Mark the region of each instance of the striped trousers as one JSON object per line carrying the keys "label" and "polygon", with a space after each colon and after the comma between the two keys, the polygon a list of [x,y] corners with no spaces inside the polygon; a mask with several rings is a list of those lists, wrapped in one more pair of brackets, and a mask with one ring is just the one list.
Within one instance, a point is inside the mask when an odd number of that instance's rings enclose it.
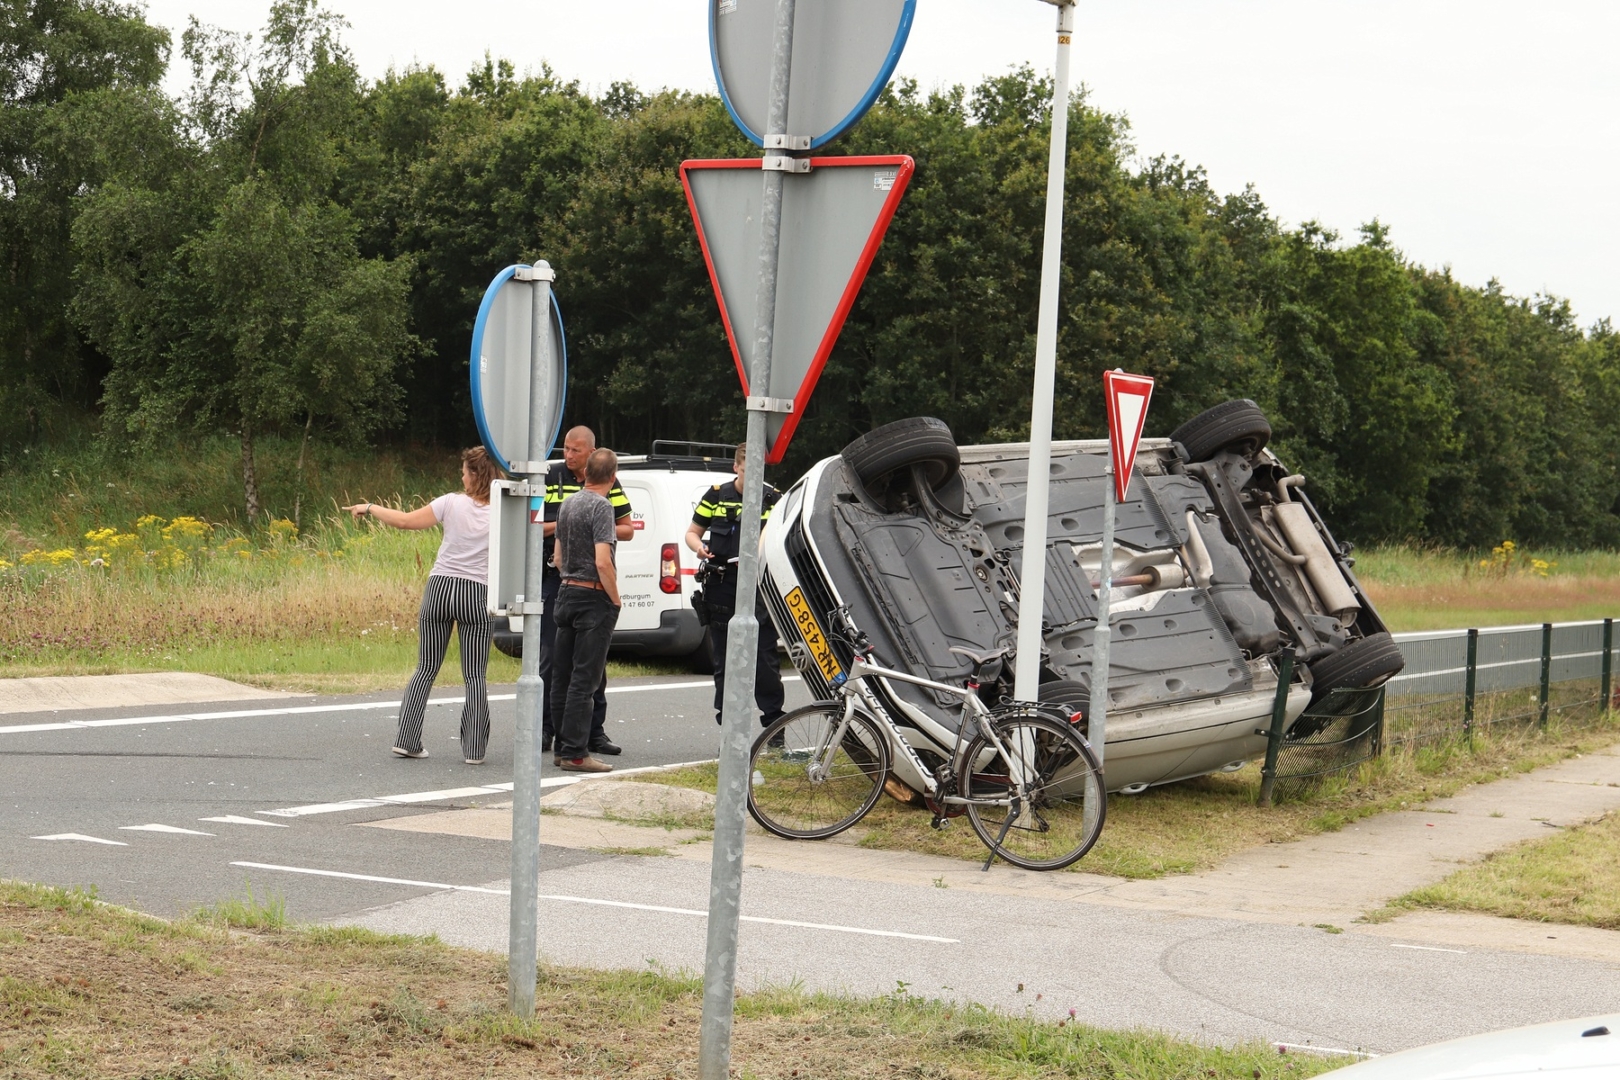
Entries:
{"label": "striped trousers", "polygon": [[484,758],[490,730],[486,675],[491,639],[490,618],[487,613],[487,584],[467,579],[435,575],[429,577],[419,611],[419,664],[407,687],[399,715],[398,747],[413,752],[421,750],[425,707],[448,648],[452,625],[458,629],[465,698],[461,719],[460,735],[464,758],[475,760]]}

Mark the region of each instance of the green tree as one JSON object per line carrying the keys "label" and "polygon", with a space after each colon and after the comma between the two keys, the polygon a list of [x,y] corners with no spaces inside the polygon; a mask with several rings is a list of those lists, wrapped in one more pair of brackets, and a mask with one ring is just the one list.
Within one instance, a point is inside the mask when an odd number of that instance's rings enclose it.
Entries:
{"label": "green tree", "polygon": [[94,404],[100,358],[85,355],[66,309],[73,288],[70,237],[78,193],[100,182],[100,151],[74,136],[85,128],[84,111],[118,111],[132,99],[155,105],[153,89],[163,73],[168,49],[168,33],[145,22],[137,5],[103,0],[0,0],[0,264],[0,443],[40,438],[49,420],[65,406],[74,413]]}
{"label": "green tree", "polygon": [[194,74],[192,93],[170,130],[175,152],[187,165],[161,178],[129,175],[90,198],[74,235],[81,257],[76,312],[87,333],[112,359],[104,400],[107,435],[149,440],[178,426],[232,429],[240,438],[245,514],[251,524],[263,511],[254,447],[259,434],[302,426],[306,442],[317,419],[338,438],[361,438],[398,419],[395,364],[415,348],[408,327],[409,262],[361,256],[352,215],[333,198],[338,168],[359,107],[359,78],[338,39],[339,22],[307,0],[287,0],[272,7],[262,44],[192,23],[183,40]]}

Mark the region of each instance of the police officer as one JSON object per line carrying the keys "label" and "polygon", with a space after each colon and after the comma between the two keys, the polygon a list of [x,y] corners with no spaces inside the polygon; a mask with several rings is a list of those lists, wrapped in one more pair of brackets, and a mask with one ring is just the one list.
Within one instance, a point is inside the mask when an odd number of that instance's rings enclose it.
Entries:
{"label": "police officer", "polygon": [[[716,722],[721,722],[728,624],[735,610],[741,531],[742,495],[745,466],[745,446],[738,445],[734,458],[735,479],[712,487],[698,505],[685,537],[686,546],[706,562],[699,576],[713,648]],[[755,601],[759,630],[755,690],[755,701],[762,714],[762,723],[767,725],[782,715],[785,698],[777,653],[777,633],[763,604],[756,595]],[[762,524],[780,494],[767,483],[764,487]]]}
{"label": "police officer", "polygon": [[[583,489],[587,460],[596,448],[595,432],[584,426],[575,426],[566,433],[563,443],[563,461],[547,470],[543,514],[544,545],[542,595],[544,606],[541,625],[541,655],[539,673],[543,681],[542,728],[542,751],[551,751],[555,732],[560,728],[560,717],[552,717],[552,662],[557,630],[552,611],[561,585],[560,573],[553,564],[556,522],[563,500]],[[622,750],[608,738],[605,732],[606,698],[606,672],[595,692],[588,748],[591,754],[618,755]],[[615,533],[618,541],[629,541],[633,536],[630,501],[615,478],[607,497],[615,515]]]}

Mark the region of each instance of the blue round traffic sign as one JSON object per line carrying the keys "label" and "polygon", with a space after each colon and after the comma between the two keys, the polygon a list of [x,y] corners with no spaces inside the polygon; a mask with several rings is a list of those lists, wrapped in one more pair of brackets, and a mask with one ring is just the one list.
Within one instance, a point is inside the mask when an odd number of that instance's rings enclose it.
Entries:
{"label": "blue round traffic sign", "polygon": [[[915,13],[916,0],[817,0],[796,5],[788,99],[788,131],[776,134],[809,137],[809,149],[816,149],[840,135],[863,116],[886,86],[903,51]],[[741,132],[756,145],[765,146],[776,8],[776,0],[708,0],[711,58],[721,98]]]}
{"label": "blue round traffic sign", "polygon": [[[553,289],[546,289],[551,301],[544,332],[550,333],[549,346],[537,361],[534,302],[537,284],[522,273],[533,269],[524,263],[501,270],[485,292],[476,318],[471,342],[470,381],[474,417],[482,442],[505,472],[517,472],[510,463],[530,461],[529,438],[532,424],[544,435],[542,461],[549,456],[559,433],[566,392],[566,349],[562,319]],[[531,383],[537,377],[542,387],[539,415],[531,415]]]}

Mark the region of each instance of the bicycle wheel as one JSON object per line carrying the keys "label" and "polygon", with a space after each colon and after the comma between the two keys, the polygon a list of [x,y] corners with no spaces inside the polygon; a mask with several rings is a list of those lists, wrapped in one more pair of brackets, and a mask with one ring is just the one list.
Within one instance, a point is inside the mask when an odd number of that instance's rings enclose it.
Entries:
{"label": "bicycle wheel", "polygon": [[888,743],[878,726],[866,715],[855,713],[837,746],[830,745],[843,723],[843,703],[825,702],[802,707],[776,720],[763,731],[752,748],[748,810],[766,830],[789,839],[822,839],[846,830],[869,811],[880,795],[889,764]]}
{"label": "bicycle wheel", "polygon": [[[1068,723],[1035,713],[1022,713],[993,720],[993,729],[1012,762],[981,734],[970,743],[958,779],[958,792],[970,800],[966,811],[975,832],[994,854],[1019,867],[1035,870],[1058,870],[1079,860],[1094,844],[1104,824],[1106,802],[1100,768],[1090,748]],[[1020,798],[1013,777],[1023,777],[1025,794]]]}

